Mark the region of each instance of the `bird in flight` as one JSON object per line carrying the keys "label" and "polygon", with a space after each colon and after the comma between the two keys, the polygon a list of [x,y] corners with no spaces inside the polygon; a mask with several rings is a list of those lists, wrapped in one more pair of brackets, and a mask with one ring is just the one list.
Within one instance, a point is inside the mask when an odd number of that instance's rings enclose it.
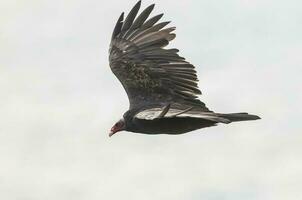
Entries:
{"label": "bird in flight", "polygon": [[125,112],[123,116],[110,130],[109,137],[122,130],[133,132],[147,134],[170,134],[172,135],[181,134],[202,128],[213,126],[219,123],[227,124],[232,122],[239,121],[255,120],[260,119],[258,116],[245,113],[230,113],[228,114],[216,113],[208,109],[204,103],[199,100],[197,95],[201,94],[197,84],[198,79],[196,74],[195,67],[178,54],[179,50],[174,48],[170,49],[165,48],[176,36],[173,32],[175,27],[165,28],[170,22],[159,22],[163,14],[156,15],[149,18],[155,4],[150,5],[138,15],[141,4],[139,0],[124,20],[124,12],[120,15],[114,29],[110,45],[109,56],[110,67],[112,71],[122,84],[128,96],[130,105],[129,110]]}

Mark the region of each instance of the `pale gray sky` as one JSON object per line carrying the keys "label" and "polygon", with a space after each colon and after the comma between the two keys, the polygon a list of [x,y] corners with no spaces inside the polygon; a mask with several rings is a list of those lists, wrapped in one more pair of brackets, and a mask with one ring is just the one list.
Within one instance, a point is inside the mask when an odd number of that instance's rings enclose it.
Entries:
{"label": "pale gray sky", "polygon": [[237,123],[209,128],[178,136],[151,136],[122,132],[109,139],[108,131],[128,107],[128,100],[122,87],[110,71],[108,64],[108,44],[115,23],[122,10],[127,12],[137,1],[67,0],[0,0],[0,122],[0,199],[11,200],[70,200],[118,200],[122,199],[141,200],[260,200],[300,200],[302,184],[302,145],[301,104],[302,23],[301,0],[232,0],[214,1],[210,0],[162,1],[143,0],[143,7],[156,2],[154,14],[165,13],[164,20],[172,20],[172,25],[177,27],[177,37],[171,46],[180,48],[180,54],[196,66],[203,94],[200,98],[215,112],[238,112],[245,111],[260,115],[263,119],[258,121]]}

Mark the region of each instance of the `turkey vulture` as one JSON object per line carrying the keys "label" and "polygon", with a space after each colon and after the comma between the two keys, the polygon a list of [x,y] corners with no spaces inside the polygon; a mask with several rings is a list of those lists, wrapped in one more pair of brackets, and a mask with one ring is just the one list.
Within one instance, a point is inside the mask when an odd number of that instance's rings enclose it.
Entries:
{"label": "turkey vulture", "polygon": [[148,134],[180,134],[206,127],[214,126],[218,123],[229,123],[237,121],[255,120],[260,119],[258,116],[245,113],[236,113],[226,114],[216,113],[208,109],[205,104],[198,99],[197,95],[201,94],[197,84],[198,79],[193,65],[178,55],[178,49],[168,49],[164,48],[176,36],[173,32],[175,27],[165,28],[170,22],[158,22],[164,14],[160,14],[149,18],[149,16],[154,7],[154,4],[150,5],[138,15],[141,4],[140,0],[131,10],[124,21],[124,12],[120,15],[114,29],[111,40],[109,54],[110,67],[112,71],[122,84],[128,96],[130,104],[129,110],[123,114],[123,118],[116,123],[111,129],[109,136],[123,130],[132,132]]}

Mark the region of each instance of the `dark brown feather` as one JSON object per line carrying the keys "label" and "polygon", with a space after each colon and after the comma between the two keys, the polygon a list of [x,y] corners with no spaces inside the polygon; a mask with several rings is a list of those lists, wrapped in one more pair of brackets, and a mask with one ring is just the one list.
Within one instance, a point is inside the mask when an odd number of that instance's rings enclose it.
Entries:
{"label": "dark brown feather", "polygon": [[130,28],[139,10],[141,5],[141,1],[138,1],[136,4],[131,10],[127,16],[123,25],[121,32],[123,32],[123,33]]}
{"label": "dark brown feather", "polygon": [[122,26],[123,24],[124,12],[123,12],[118,19],[117,23],[116,24],[112,35],[112,39],[114,39],[121,31]]}

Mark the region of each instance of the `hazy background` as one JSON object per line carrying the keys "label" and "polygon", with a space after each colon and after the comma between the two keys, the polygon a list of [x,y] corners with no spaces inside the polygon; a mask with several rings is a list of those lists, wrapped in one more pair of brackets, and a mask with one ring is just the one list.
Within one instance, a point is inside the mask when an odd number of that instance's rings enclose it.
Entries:
{"label": "hazy background", "polygon": [[104,200],[130,199],[135,200],[286,200],[302,200],[302,136],[301,113],[302,91],[301,87],[302,39],[302,2],[297,0],[226,0],[222,1],[204,0],[175,1],[143,0],[143,7],[155,2],[156,6],[153,15],[165,12],[164,20],[173,20],[172,25],[177,27],[177,37],[171,46],[181,49],[180,54],[196,65],[203,94],[201,98],[212,110],[222,112],[237,112],[246,111],[263,117],[260,121],[237,123],[205,129],[179,136],[151,136],[122,132],[109,139],[108,131],[128,107],[128,100],[122,87],[110,71],[108,64],[108,46],[114,24],[122,11],[129,11],[137,1],[67,0],[26,0],[0,0],[0,199],[11,200]]}

